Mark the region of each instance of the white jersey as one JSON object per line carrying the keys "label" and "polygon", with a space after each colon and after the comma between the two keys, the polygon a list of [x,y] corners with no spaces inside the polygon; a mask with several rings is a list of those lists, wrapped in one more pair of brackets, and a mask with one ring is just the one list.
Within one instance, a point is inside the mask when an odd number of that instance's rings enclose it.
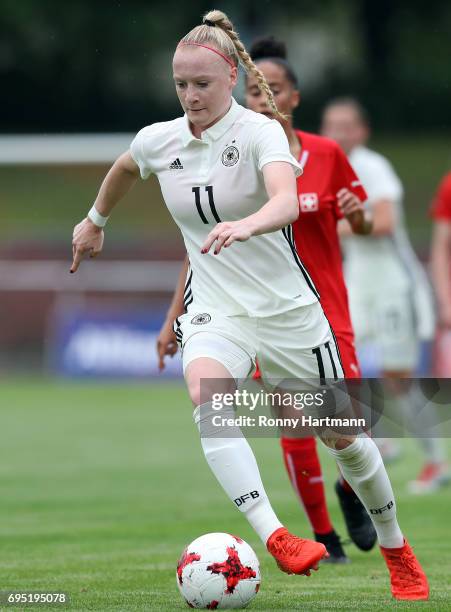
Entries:
{"label": "white jersey", "polygon": [[130,152],[145,180],[152,172],[158,177],[165,203],[182,233],[190,262],[185,306],[190,310],[215,309],[226,315],[272,316],[317,301],[316,291],[296,252],[290,227],[274,232],[252,237],[247,241],[234,243],[215,256],[212,248],[209,254],[201,254],[201,248],[208,234],[218,222],[238,220],[258,211],[268,200],[263,178],[262,169],[265,164],[276,161],[290,162],[298,176],[302,170],[290,153],[287,137],[278,122],[240,106],[232,99],[231,108],[221,120],[203,132],[200,139],[193,136],[186,115],[171,121],[151,125],[142,129],[132,142]]}
{"label": "white jersey", "polygon": [[345,277],[350,292],[355,292],[372,300],[384,299],[384,295],[400,293],[411,294],[417,317],[417,330],[420,338],[428,339],[432,337],[434,332],[434,317],[432,295],[427,277],[411,246],[405,227],[403,205],[403,187],[390,162],[383,156],[363,146],[353,148],[348,159],[369,196],[365,206],[371,211],[377,200],[388,199],[394,204],[395,228],[392,234],[378,237],[352,235],[343,240],[345,260]]}

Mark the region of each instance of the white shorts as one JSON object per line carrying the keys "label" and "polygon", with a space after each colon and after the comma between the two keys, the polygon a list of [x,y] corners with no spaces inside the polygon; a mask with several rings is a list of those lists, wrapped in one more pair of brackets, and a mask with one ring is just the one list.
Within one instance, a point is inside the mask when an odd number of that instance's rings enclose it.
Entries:
{"label": "white shorts", "polygon": [[343,375],[338,348],[327,320],[319,303],[315,302],[275,316],[258,318],[243,316],[225,316],[215,311],[192,312],[184,314],[175,321],[174,328],[178,341],[182,348],[183,365],[184,370],[192,360],[201,357],[210,357],[222,363],[235,378],[243,378],[250,375],[257,357],[263,379],[271,385],[279,384],[287,379],[341,379]]}
{"label": "white shorts", "polygon": [[352,322],[354,328],[357,351],[369,351],[372,344],[379,368],[386,371],[415,370],[419,359],[419,341],[417,331],[417,326],[411,293],[407,292],[391,293],[385,293],[376,299],[358,292],[349,291],[349,302]]}

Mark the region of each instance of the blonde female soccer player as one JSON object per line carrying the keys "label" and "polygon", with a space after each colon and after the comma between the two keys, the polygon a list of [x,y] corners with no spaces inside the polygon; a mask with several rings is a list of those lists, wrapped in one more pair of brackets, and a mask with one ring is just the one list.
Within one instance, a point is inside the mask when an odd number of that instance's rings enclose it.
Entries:
{"label": "blonde female soccer player", "polygon": [[[349,314],[347,293],[344,281],[337,225],[343,216],[349,219],[355,232],[368,233],[372,228],[362,212],[366,194],[342,150],[334,141],[294,128],[292,114],[301,99],[296,74],[288,62],[285,44],[272,37],[263,37],[254,41],[249,50],[250,56],[269,84],[278,109],[286,118],[278,118],[287,137],[291,153],[303,167],[303,174],[297,178],[298,199],[300,204],[299,218],[293,223],[293,236],[297,252],[308,270],[321,297],[321,305],[336,337],[345,378],[360,377],[360,372],[354,346],[354,336]],[[321,467],[315,437],[295,437],[281,435],[281,444],[288,475],[307,515],[316,539],[325,545],[330,555],[328,562],[343,563],[348,561],[328,511]],[[377,540],[376,533],[367,512],[351,488],[340,477],[335,486],[344,515],[349,534],[354,543],[363,550],[370,550]],[[177,343],[173,328],[174,320],[185,311],[185,305],[191,298],[188,287],[185,300],[184,291],[188,262],[185,260],[168,314],[158,337],[157,348],[160,359],[160,368],[164,369],[164,357],[177,351]],[[273,119],[274,111],[269,107],[267,97],[260,89],[256,76],[248,74],[246,80],[246,106]],[[257,370],[255,378],[261,377]]]}
{"label": "blonde female soccer player", "polygon": [[[280,523],[265,492],[253,452],[237,427],[212,428],[213,394],[235,388],[235,380],[251,375],[257,351],[263,378],[272,380],[343,377],[332,333],[318,301],[316,290],[293,246],[290,225],[298,217],[296,174],[300,167],[290,153],[286,137],[279,123],[239,106],[232,97],[239,63],[257,76],[274,112],[278,112],[268,85],[248,55],[228,17],[218,10],[206,14],[202,25],[196,27],[180,41],[173,58],[174,82],[185,115],[175,120],[151,125],[138,132],[129,150],[116,161],[104,180],[92,209],[74,231],[72,273],[77,271],[84,254],[98,255],[103,245],[103,226],[114,207],[140,176],[157,175],[165,201],[183,235],[191,266],[190,287],[192,298],[187,313],[177,321],[177,333],[183,348],[183,368],[188,391],[195,407],[194,418],[200,429],[202,447],[210,467],[229,498],[239,507],[284,572],[309,575],[326,553],[325,545],[291,535]],[[367,437],[329,439],[329,452],[336,458],[343,473],[371,513],[391,576],[392,592],[398,599],[424,599],[428,597],[427,579],[398,525],[393,492],[379,453],[373,442]]]}

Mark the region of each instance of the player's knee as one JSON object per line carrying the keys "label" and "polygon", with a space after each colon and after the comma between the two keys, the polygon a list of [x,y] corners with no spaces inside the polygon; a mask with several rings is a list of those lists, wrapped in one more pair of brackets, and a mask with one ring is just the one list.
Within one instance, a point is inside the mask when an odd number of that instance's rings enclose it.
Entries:
{"label": "player's knee", "polygon": [[221,385],[216,385],[213,380],[207,379],[199,379],[194,381],[188,385],[188,391],[192,402],[194,406],[197,406],[212,402],[215,398],[225,396],[223,395],[229,391],[223,389]]}
{"label": "player's knee", "polygon": [[188,391],[191,401],[194,406],[198,406],[202,404],[201,395],[201,389],[200,380],[196,380],[198,381],[193,381],[189,383],[187,382]]}
{"label": "player's knee", "polygon": [[198,369],[188,367],[185,373],[187,386],[190,398],[194,406],[196,406],[210,402],[216,396],[222,396],[229,393],[233,393],[236,388],[236,384],[233,378],[228,377],[219,376],[223,372],[219,372],[217,377],[207,377],[207,372],[198,371]]}

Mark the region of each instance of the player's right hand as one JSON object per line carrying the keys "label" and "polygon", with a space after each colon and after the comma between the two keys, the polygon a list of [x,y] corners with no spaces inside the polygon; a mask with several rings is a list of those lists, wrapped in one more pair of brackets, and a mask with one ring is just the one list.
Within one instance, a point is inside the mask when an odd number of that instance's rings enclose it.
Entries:
{"label": "player's right hand", "polygon": [[89,218],[86,218],[74,227],[72,246],[73,254],[73,261],[70,270],[71,273],[76,272],[84,256],[88,253],[90,257],[96,257],[102,250],[104,239],[104,234],[103,229],[95,225]]}
{"label": "player's right hand", "polygon": [[252,235],[251,223],[248,216],[244,218],[236,221],[218,223],[209,233],[202,247],[201,251],[202,255],[208,253],[213,244],[215,244],[214,251],[215,255],[219,254],[223,246],[226,247],[230,246],[235,241],[243,242],[248,240]]}
{"label": "player's right hand", "polygon": [[352,192],[346,188],[342,188],[336,194],[338,206],[345,217],[352,215],[357,212],[361,212],[365,211],[363,202]]}
{"label": "player's right hand", "polygon": [[165,357],[168,355],[172,357],[178,352],[178,346],[175,334],[173,330],[173,322],[170,320],[166,320],[161,329],[157,339],[156,349],[159,359],[158,367],[161,372],[165,367]]}

